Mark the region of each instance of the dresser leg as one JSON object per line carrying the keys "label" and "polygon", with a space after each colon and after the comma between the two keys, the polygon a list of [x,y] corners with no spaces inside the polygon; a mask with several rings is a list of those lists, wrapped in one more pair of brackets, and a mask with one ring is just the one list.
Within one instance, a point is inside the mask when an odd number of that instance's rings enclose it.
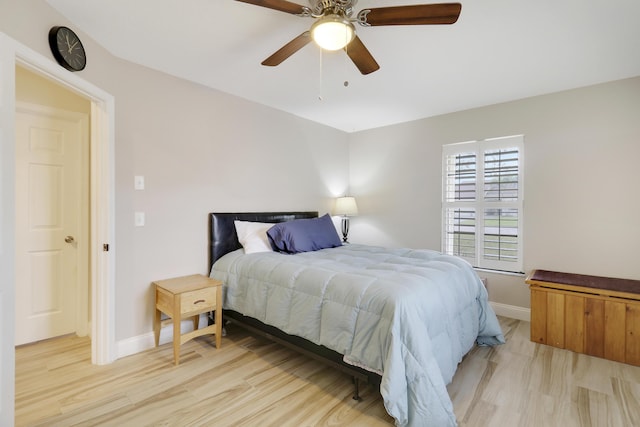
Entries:
{"label": "dresser leg", "polygon": [[157,347],[159,344],[159,339],[161,327],[161,311],[157,309],[155,311],[154,324],[154,328],[155,346]]}
{"label": "dresser leg", "polygon": [[219,307],[215,312],[215,327],[216,325],[215,331],[216,347],[217,349],[221,348],[222,330],[222,311]]}
{"label": "dresser leg", "polygon": [[173,344],[174,360],[175,366],[179,364],[180,351],[181,335],[181,317],[180,313],[181,301],[180,295],[176,295],[174,298],[174,305],[172,321],[173,325]]}
{"label": "dresser leg", "polygon": [[180,350],[180,321],[176,319],[173,319],[173,344],[174,362],[175,366],[179,364]]}

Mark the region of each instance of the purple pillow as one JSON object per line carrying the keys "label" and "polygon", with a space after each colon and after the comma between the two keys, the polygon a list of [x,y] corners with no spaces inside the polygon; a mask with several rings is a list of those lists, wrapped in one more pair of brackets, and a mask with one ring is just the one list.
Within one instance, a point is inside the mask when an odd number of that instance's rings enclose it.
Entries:
{"label": "purple pillow", "polygon": [[279,223],[270,228],[266,233],[270,243],[274,250],[291,254],[341,246],[342,244],[329,214],[325,214],[324,216],[317,218],[293,220]]}

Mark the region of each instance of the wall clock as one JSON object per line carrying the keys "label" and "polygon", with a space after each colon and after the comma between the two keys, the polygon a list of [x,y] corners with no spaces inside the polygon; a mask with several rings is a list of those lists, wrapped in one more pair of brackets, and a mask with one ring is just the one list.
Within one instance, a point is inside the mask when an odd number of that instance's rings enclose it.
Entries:
{"label": "wall clock", "polygon": [[70,29],[64,26],[53,26],[49,32],[49,44],[54,57],[59,64],[70,71],[80,71],[84,69],[86,65],[86,54],[83,46],[78,36]]}

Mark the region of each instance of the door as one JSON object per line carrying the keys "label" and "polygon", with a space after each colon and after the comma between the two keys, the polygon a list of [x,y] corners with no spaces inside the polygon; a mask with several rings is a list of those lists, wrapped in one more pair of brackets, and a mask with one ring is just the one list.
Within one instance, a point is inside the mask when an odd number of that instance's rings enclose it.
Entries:
{"label": "door", "polygon": [[83,229],[85,209],[83,205],[82,191],[86,186],[87,179],[82,173],[85,168],[81,165],[83,145],[86,141],[86,116],[75,113],[64,113],[54,109],[34,106],[20,106],[16,112],[16,315],[15,344],[18,345],[76,332],[84,316],[78,316],[80,306],[87,294],[88,284],[82,272],[88,270],[80,265],[84,258],[82,250],[88,246],[83,241],[88,233]]}

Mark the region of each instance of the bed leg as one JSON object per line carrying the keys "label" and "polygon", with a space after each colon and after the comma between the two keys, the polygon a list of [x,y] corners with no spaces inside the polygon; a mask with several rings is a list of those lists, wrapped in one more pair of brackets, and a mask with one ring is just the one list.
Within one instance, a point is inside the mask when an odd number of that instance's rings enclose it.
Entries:
{"label": "bed leg", "polygon": [[354,389],[354,393],[353,400],[360,401],[361,399],[359,393],[359,378],[355,377],[353,377]]}

